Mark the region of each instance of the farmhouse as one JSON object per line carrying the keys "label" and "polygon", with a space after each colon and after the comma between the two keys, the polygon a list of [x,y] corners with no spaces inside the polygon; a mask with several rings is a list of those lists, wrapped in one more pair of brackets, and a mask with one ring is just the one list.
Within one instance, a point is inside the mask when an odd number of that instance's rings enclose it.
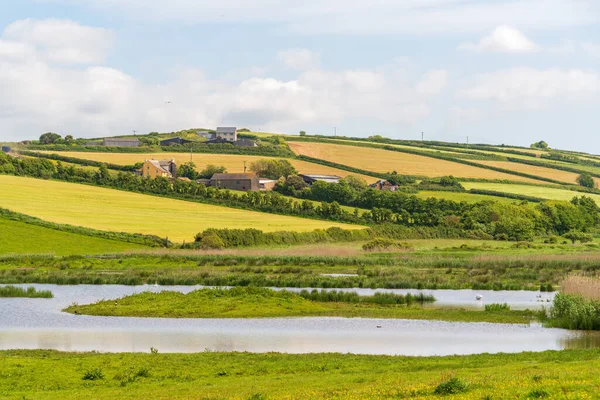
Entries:
{"label": "farmhouse", "polygon": [[104,138],[102,144],[103,146],[110,147],[138,147],[141,145],[140,144],[139,140],[135,139],[127,138]]}
{"label": "farmhouse", "polygon": [[213,175],[210,181],[210,185],[214,187],[222,188],[241,191],[256,191],[260,190],[259,176],[254,173],[218,173]]}
{"label": "farmhouse", "polygon": [[235,127],[218,127],[216,131],[216,137],[224,139],[230,142],[235,142],[237,139],[237,128]]}
{"label": "farmhouse", "polygon": [[341,177],[333,175],[313,175],[299,174],[298,176],[302,178],[304,182],[310,185],[318,181],[326,182],[327,183],[338,183],[341,178]]}
{"label": "farmhouse", "polygon": [[161,177],[172,178],[176,177],[176,172],[177,170],[175,161],[173,159],[169,161],[147,160],[144,163],[141,170],[141,175],[144,177],[148,177],[152,178]]}
{"label": "farmhouse", "polygon": [[160,141],[160,146],[180,145],[186,144],[189,143],[193,143],[193,141],[188,140],[180,138],[181,137],[173,137],[175,138],[171,138]]}
{"label": "farmhouse", "polygon": [[371,188],[379,190],[388,191],[395,191],[398,189],[398,185],[394,185],[388,181],[386,180],[380,180],[368,186]]}

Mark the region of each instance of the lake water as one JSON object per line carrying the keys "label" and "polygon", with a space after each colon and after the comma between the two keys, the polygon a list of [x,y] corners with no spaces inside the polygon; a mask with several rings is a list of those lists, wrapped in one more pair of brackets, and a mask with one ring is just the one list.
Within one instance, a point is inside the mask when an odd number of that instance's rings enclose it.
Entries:
{"label": "lake water", "polygon": [[[198,287],[164,287],[142,286],[136,287],[109,285],[99,286],[74,286],[32,285],[39,289],[50,289],[56,296],[52,299],[0,299],[0,349],[54,349],[64,351],[147,352],[153,347],[162,352],[236,351],[301,353],[328,352],[367,354],[412,355],[419,356],[555,350],[571,348],[592,348],[600,346],[600,336],[594,333],[582,333],[556,329],[545,329],[538,324],[524,325],[505,325],[482,323],[451,323],[447,322],[379,319],[308,318],[240,319],[173,319],[94,317],[62,313],[61,309],[75,302],[82,304],[125,296],[143,291],[175,290],[188,292]],[[460,304],[476,308],[483,302],[499,302],[511,304],[538,304],[537,292],[436,291],[423,291],[434,294],[444,305]],[[475,300],[475,293],[482,294],[483,300],[479,302]],[[363,289],[360,294],[370,294],[371,290]]]}

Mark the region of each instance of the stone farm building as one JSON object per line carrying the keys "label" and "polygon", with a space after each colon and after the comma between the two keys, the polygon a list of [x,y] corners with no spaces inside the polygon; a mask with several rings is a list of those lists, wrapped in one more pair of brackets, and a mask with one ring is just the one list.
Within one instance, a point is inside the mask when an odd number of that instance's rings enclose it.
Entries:
{"label": "stone farm building", "polygon": [[160,141],[160,146],[180,145],[188,144],[189,143],[193,143],[193,141],[180,138],[181,137],[173,137],[175,138],[171,138]]}
{"label": "stone farm building", "polygon": [[146,160],[143,165],[141,171],[141,175],[144,177],[148,177],[152,178],[161,177],[172,178],[176,177],[177,166],[173,159],[168,161],[150,160]]}
{"label": "stone farm building", "polygon": [[218,173],[213,175],[210,181],[210,186],[221,188],[240,191],[256,191],[260,190],[260,184],[258,175],[254,173]]}
{"label": "stone farm building", "polygon": [[108,147],[138,147],[141,145],[140,144],[139,140],[130,138],[104,138],[100,145]]}

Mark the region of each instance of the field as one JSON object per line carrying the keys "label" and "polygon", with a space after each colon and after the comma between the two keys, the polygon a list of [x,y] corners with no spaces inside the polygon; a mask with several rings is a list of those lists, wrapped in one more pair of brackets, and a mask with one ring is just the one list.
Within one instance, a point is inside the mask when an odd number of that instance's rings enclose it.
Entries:
{"label": "field", "polygon": [[387,173],[396,170],[399,174],[435,177],[451,175],[462,178],[497,179],[525,182],[539,182],[534,180],[517,176],[447,161],[422,156],[379,149],[323,143],[303,142],[288,142],[289,146],[295,153],[375,172]]}
{"label": "field", "polygon": [[517,185],[495,183],[475,182],[464,182],[463,185],[466,189],[474,189],[489,190],[531,196],[545,199],[570,201],[574,196],[584,196],[584,195],[593,199],[600,205],[600,195],[594,194],[582,193],[570,190],[539,186]]}
{"label": "field", "polygon": [[309,231],[336,226],[353,229],[361,227],[357,226],[249,211],[183,201],[76,184],[10,176],[0,176],[0,207],[19,212],[52,222],[81,226],[108,231],[117,231],[158,235],[174,241],[191,241],[198,232],[208,228],[255,228],[268,232],[284,230],[301,231]]}
{"label": "field", "polygon": [[566,183],[572,184],[576,184],[576,180],[579,175],[575,173],[559,170],[536,166],[505,161],[475,161],[478,163],[486,165],[505,169],[542,177],[547,178]]}
{"label": "field", "polygon": [[[179,164],[190,161],[190,153],[149,153],[145,154],[139,153],[99,153],[77,152],[45,152],[59,154],[65,156],[116,164],[121,165],[132,165],[139,162],[143,162],[147,159],[175,159],[176,163]],[[262,159],[275,157],[236,155],[214,154],[207,154],[199,153],[192,155],[192,160],[196,164],[198,172],[204,169],[208,164],[212,164],[225,167],[229,173],[237,173],[244,172],[244,160],[248,168],[252,162]],[[307,174],[318,174],[335,175],[343,177],[350,175],[359,176],[370,183],[377,181],[377,178],[352,173],[343,170],[299,160],[288,159],[292,164],[300,173]]]}
{"label": "field", "polygon": [[0,243],[0,254],[53,254],[58,256],[71,255],[101,254],[139,250],[147,248],[141,245],[71,233],[0,218],[0,230],[4,238]]}
{"label": "field", "polygon": [[[504,202],[511,203],[517,201],[513,199],[503,197],[486,195],[473,194],[461,192],[437,191],[421,191],[416,194],[417,197],[422,199],[431,198],[435,198],[449,200],[459,202],[465,201],[463,202],[473,203],[482,201],[486,200],[491,201]],[[518,185],[506,185],[509,186],[520,186]],[[464,182],[462,186],[465,186]]]}
{"label": "field", "polygon": [[[7,400],[36,399],[44,400],[65,399],[189,399],[198,398],[211,399],[368,399],[410,398],[415,399],[448,398],[457,399],[551,398],[584,399],[596,398],[600,379],[597,372],[600,367],[600,350],[571,350],[558,352],[438,357],[402,357],[323,354],[290,355],[282,354],[214,353],[209,351],[197,354],[128,354],[60,353],[53,351],[0,351],[0,397]],[[449,396],[435,393],[439,385],[456,377],[462,389]]]}

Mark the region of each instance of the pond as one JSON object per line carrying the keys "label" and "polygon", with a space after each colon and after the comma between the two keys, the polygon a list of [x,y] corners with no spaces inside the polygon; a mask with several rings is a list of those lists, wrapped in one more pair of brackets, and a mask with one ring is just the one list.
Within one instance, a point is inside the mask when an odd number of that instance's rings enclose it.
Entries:
{"label": "pond", "polygon": [[[410,355],[418,356],[555,350],[571,348],[591,348],[600,346],[600,337],[594,333],[571,332],[559,329],[545,329],[538,324],[524,325],[504,325],[484,323],[460,323],[381,319],[305,318],[243,319],[173,319],[94,317],[62,313],[61,309],[75,302],[82,304],[125,296],[143,291],[175,290],[188,292],[198,287],[113,286],[76,286],[32,285],[41,290],[51,290],[56,297],[52,299],[0,299],[0,349],[54,349],[64,351],[149,352],[152,346],[162,352],[235,351],[300,353],[329,352],[365,354]],[[457,292],[454,300],[468,305],[475,300],[470,291],[426,291],[450,303],[452,292]],[[514,298],[498,297],[499,302],[534,302],[539,292],[507,292],[514,294]],[[481,292],[484,302],[492,293]],[[495,292],[494,296],[501,296],[501,292]],[[369,294],[366,289],[360,293]]]}

